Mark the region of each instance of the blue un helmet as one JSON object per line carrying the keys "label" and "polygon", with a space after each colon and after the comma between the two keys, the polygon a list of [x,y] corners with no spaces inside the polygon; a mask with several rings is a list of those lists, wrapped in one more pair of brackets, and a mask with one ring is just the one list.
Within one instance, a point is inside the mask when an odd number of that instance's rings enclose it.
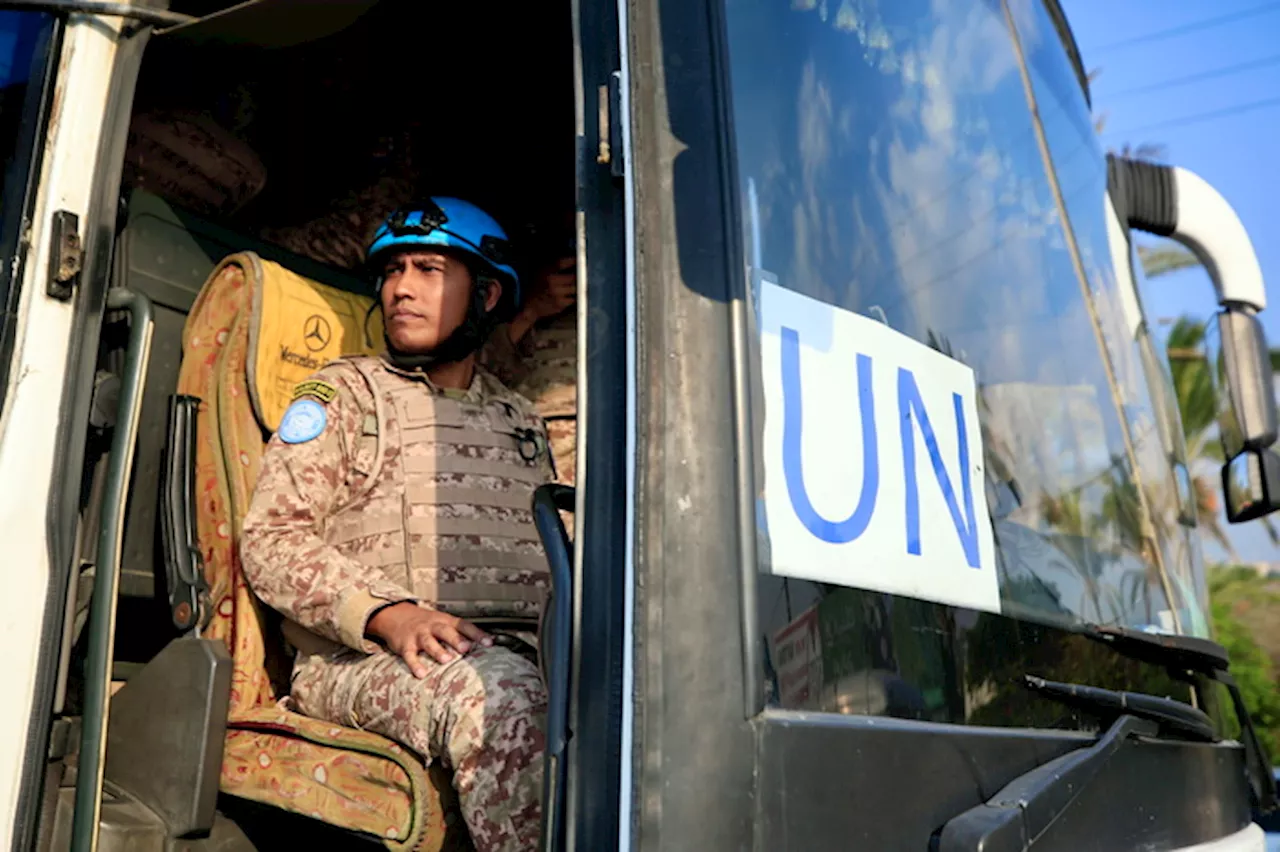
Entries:
{"label": "blue un helmet", "polygon": [[466,254],[473,265],[473,270],[497,278],[503,286],[502,298],[493,313],[500,315],[511,315],[520,305],[520,280],[512,262],[512,250],[506,233],[494,218],[470,202],[455,198],[436,196],[397,210],[378,228],[367,251],[368,265],[381,285],[381,275],[378,265],[390,250],[418,247],[437,247],[450,249]]}
{"label": "blue un helmet", "polygon": [[[367,252],[366,268],[373,274],[379,291],[382,284],[382,265],[389,252],[430,246],[457,252],[465,257],[476,280],[488,277],[499,281],[503,290],[494,310],[486,310],[486,288],[474,286],[467,315],[459,327],[429,353],[408,353],[398,351],[384,332],[388,355],[394,364],[411,369],[426,369],[435,364],[459,361],[480,348],[498,322],[513,315],[520,305],[519,278],[512,263],[512,252],[506,233],[495,219],[473,204],[456,198],[434,197],[396,210],[376,231]],[[371,312],[381,303],[379,299],[370,307]]]}

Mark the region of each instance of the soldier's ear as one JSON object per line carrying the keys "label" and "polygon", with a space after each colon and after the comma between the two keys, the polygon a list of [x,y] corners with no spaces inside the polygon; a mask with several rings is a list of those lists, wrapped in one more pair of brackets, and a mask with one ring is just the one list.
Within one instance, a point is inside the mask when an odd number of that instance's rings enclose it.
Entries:
{"label": "soldier's ear", "polygon": [[481,286],[486,288],[485,293],[485,308],[486,312],[493,311],[500,299],[502,294],[502,285],[499,280],[490,278],[480,278],[479,282]]}

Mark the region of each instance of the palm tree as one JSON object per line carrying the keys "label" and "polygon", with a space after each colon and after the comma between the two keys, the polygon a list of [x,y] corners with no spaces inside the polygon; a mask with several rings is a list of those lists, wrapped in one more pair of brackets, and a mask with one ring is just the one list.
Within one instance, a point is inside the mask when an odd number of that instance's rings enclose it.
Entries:
{"label": "palm tree", "polygon": [[1192,252],[1170,241],[1157,247],[1142,245],[1137,246],[1137,253],[1146,279],[1155,278],[1181,269],[1199,267],[1202,263]]}
{"label": "palm tree", "polygon": [[1204,351],[1206,324],[1183,315],[1176,320],[1166,340],[1166,354],[1182,422],[1188,458],[1192,460],[1205,459],[1220,462],[1224,460],[1222,444],[1214,428],[1222,412],[1217,387]]}

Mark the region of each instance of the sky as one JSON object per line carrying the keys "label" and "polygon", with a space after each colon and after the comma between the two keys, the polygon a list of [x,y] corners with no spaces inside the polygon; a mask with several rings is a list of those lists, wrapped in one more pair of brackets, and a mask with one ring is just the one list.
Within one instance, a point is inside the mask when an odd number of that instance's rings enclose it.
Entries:
{"label": "sky", "polygon": [[[1280,143],[1280,3],[1250,0],[1061,0],[1087,70],[1097,73],[1091,89],[1095,117],[1107,116],[1101,141],[1107,149],[1151,143],[1164,146],[1162,161],[1194,171],[1218,189],[1235,209],[1251,238],[1273,303],[1260,315],[1271,346],[1280,345],[1280,240],[1276,240],[1280,189],[1280,166],[1275,159]],[[1217,304],[1207,275],[1201,270],[1185,270],[1145,283],[1142,294],[1147,316],[1158,337],[1168,328],[1160,322],[1185,314],[1208,320]],[[1256,523],[1228,527],[1239,556],[1246,561],[1280,562],[1280,552]],[[1206,544],[1208,559],[1222,559],[1222,549]]]}

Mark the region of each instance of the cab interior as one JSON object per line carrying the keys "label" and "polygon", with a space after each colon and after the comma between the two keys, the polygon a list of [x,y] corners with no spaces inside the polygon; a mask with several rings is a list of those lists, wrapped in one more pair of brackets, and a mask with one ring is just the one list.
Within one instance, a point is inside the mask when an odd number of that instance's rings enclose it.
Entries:
{"label": "cab interior", "polygon": [[[103,849],[268,849],[316,841],[326,848],[470,849],[440,768],[415,771],[362,731],[325,738],[266,718],[279,707],[263,702],[256,722],[237,729],[245,757],[238,771],[254,773],[253,762],[289,764],[273,795],[263,783],[244,796],[229,795],[214,760],[238,720],[219,721],[219,702],[243,688],[242,636],[219,636],[207,611],[195,626],[229,644],[231,661],[216,659],[176,624],[165,567],[175,545],[165,534],[166,496],[187,489],[194,515],[211,510],[195,462],[182,454],[208,451],[210,425],[194,413],[209,406],[205,399],[187,411],[195,428],[176,435],[173,399],[200,369],[192,360],[190,314],[217,263],[245,251],[321,287],[367,299],[373,295],[359,266],[361,248],[378,222],[395,207],[430,194],[463,196],[490,211],[511,234],[526,281],[533,262],[563,249],[575,204],[575,137],[572,11],[569,4],[419,3],[412,0],[363,0],[341,4],[284,1],[253,4],[154,36],[146,47],[131,113],[113,248],[111,286],[137,292],[150,301],[154,322],[125,513],[111,671],[112,693],[99,847]],[[69,592],[54,726],[41,817],[39,849],[67,849],[86,685],[95,549],[102,522],[102,496],[131,321],[124,311],[107,311],[102,330],[80,500],[78,573]],[[259,606],[251,621],[260,625],[270,697],[283,707],[289,662],[277,646],[274,615]],[[252,434],[252,410],[237,384],[227,396]],[[204,605],[217,608],[227,580],[210,578]],[[174,4],[188,14],[207,14],[225,3]],[[305,779],[352,764],[347,779]],[[210,550],[199,540],[207,572],[229,569],[208,563]],[[374,781],[399,792],[379,801]],[[330,795],[328,810],[301,807]],[[192,480],[174,482],[175,469],[185,466]]]}

